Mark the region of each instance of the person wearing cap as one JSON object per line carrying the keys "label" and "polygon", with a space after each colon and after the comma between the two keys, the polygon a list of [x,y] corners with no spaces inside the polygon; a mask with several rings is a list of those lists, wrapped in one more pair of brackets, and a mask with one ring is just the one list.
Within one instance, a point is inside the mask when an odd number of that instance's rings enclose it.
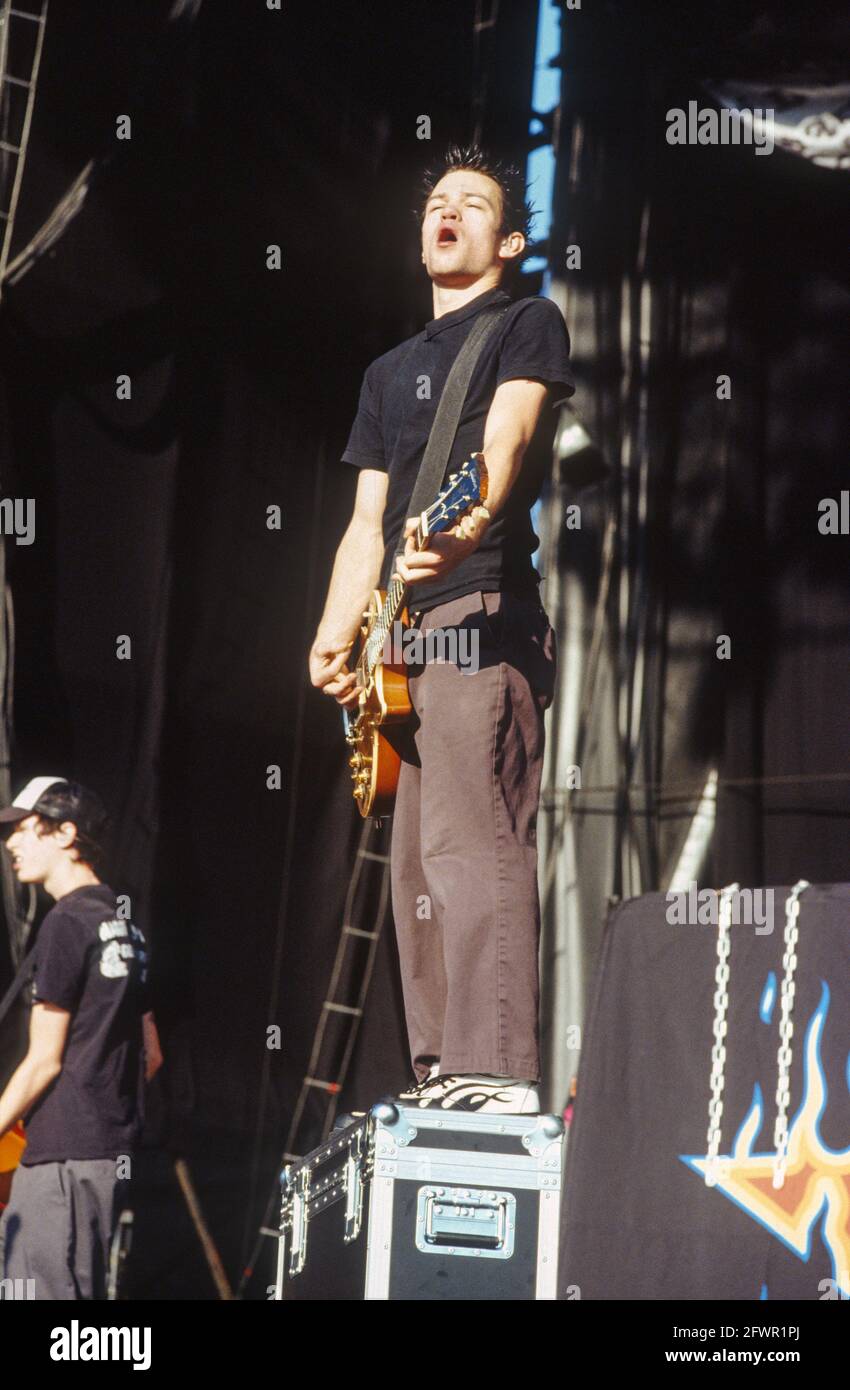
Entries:
{"label": "person wearing cap", "polygon": [[[79,784],[55,777],[36,777],[25,786],[9,807],[0,810],[0,829],[18,881],[43,887],[56,902],[42,922],[32,960],[32,1004],[28,1051],[0,1096],[0,1137],[23,1118],[27,1140],[0,1229],[4,1280],[33,1280],[36,1299],[104,1299],[110,1248],[120,1213],[128,1203],[133,1151],[141,1132],[145,1078],[146,949],[143,933],[120,912],[115,892],[100,878],[106,812],[97,795]],[[148,1036],[158,1052],[152,1015],[147,1014]]]}

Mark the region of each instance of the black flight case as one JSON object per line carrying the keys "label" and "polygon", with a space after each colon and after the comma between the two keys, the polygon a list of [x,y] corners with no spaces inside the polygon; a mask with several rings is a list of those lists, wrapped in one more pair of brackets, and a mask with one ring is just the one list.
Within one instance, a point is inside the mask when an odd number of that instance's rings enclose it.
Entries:
{"label": "black flight case", "polygon": [[283,1171],[276,1299],[425,1300],[551,1300],[557,1297],[557,1259],[564,1144],[564,1122],[555,1115],[482,1114],[403,1106],[401,1102],[382,1101],[356,1121],[334,1131],[321,1147]]}

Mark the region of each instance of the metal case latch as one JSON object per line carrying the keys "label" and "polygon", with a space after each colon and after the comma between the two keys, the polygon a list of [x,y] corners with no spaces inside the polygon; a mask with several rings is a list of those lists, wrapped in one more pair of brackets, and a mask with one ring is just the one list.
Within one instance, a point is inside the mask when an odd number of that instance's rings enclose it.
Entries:
{"label": "metal case latch", "polygon": [[291,1239],[291,1247],[289,1257],[289,1272],[292,1277],[301,1272],[305,1266],[306,1255],[310,1174],[309,1166],[305,1163],[297,1172],[294,1190],[292,1194]]}
{"label": "metal case latch", "polygon": [[357,1132],[350,1145],[346,1159],[345,1176],[345,1193],[344,1242],[350,1243],[358,1237],[361,1229],[363,1209],[363,1184],[362,1169],[364,1148],[363,1141],[364,1132],[362,1128]]}

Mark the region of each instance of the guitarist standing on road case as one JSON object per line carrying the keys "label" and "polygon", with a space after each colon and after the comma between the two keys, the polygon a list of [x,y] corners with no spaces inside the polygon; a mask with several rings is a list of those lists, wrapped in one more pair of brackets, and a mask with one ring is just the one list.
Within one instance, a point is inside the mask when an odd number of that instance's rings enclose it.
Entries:
{"label": "guitarist standing on road case", "polygon": [[[551,453],[557,403],[573,393],[566,326],[555,303],[536,297],[513,299],[501,286],[523,256],[531,213],[519,172],[490,159],[480,149],[451,147],[436,176],[426,175],[420,216],[422,259],[432,283],[434,317],[420,333],[374,361],[365,372],[357,414],[343,458],[361,469],[353,515],[337,552],[327,599],[310,656],[311,682],[347,708],[357,704],[356,677],[346,664],[385,555],[405,519],[406,551],[393,570],[410,588],[411,620],[420,630],[466,628],[479,647],[478,669],[471,675],[450,662],[429,662],[408,671],[414,717],[408,726],[394,812],[391,857],[392,894],[411,1058],[418,1084],[401,1096],[411,1104],[508,1113],[539,1112],[538,955],[540,915],[537,881],[536,823],[544,746],[543,712],[553,698],[556,661],[555,636],[538,595],[539,576],[530,559],[538,544],[529,518]],[[474,451],[483,451],[489,486],[484,506],[417,552],[412,539],[418,518],[407,518],[408,505],[447,374],[482,308],[510,306],[476,362],[447,469],[454,472]]]}
{"label": "guitarist standing on road case", "polygon": [[148,1078],[161,1058],[152,1014],[143,1015],[146,954],[143,933],[119,913],[115,892],[99,879],[100,843],[107,817],[99,797],[82,786],[60,778],[40,777],[31,780],[9,807],[0,810],[0,823],[15,872],[21,883],[41,884],[56,902],[41,924],[35,950],[29,1049],[0,1096],[0,1136],[23,1117],[27,1142],[2,1221],[3,1278],[34,1281],[36,1299],[104,1299],[111,1239],[129,1188],[129,1163],[142,1126],[146,1042],[149,1051]]}

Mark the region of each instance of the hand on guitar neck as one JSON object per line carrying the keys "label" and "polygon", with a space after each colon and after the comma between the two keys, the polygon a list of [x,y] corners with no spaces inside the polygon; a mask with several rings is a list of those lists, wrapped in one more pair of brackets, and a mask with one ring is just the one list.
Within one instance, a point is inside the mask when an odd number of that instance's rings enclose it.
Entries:
{"label": "hand on guitar neck", "polygon": [[409,586],[425,580],[440,579],[446,576],[478,548],[490,524],[490,514],[485,506],[477,505],[450,530],[424,537],[420,545],[417,535],[421,518],[413,517],[407,520],[404,531],[406,541],[403,559],[398,560],[392,577],[398,577]]}

